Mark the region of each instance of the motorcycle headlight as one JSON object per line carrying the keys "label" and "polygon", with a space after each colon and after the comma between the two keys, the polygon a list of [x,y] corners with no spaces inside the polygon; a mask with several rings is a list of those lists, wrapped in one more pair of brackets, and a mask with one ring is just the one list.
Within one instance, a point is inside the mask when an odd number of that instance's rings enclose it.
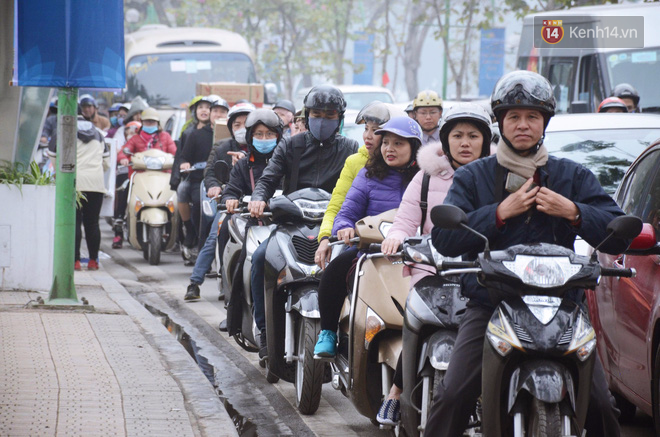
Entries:
{"label": "motorcycle headlight", "polygon": [[165,157],[144,157],[144,161],[145,165],[148,170],[160,170],[163,168],[165,161]]}
{"label": "motorcycle headlight", "polygon": [[524,350],[519,340],[506,316],[502,312],[500,309],[494,316],[493,316],[489,322],[486,335],[493,348],[503,357],[509,354],[514,347],[524,352]]}
{"label": "motorcycle headlight", "polygon": [[572,264],[568,257],[555,257],[520,255],[516,255],[514,261],[502,261],[503,265],[521,279],[522,282],[528,285],[544,288],[550,288],[564,285],[569,279],[580,271],[582,267],[580,264]]}
{"label": "motorcycle headlight", "polygon": [[301,210],[304,218],[315,220],[322,220],[324,214],[327,209],[329,202],[328,200],[318,201],[312,201],[301,199],[297,199],[292,202]]}
{"label": "motorcycle headlight", "polygon": [[414,248],[414,247],[409,246],[405,248],[406,253],[406,257],[414,262],[419,263],[423,263],[428,264],[431,262],[430,261],[426,255],[420,251]]}
{"label": "motorcycle headlight", "polygon": [[371,342],[378,332],[383,331],[386,327],[385,322],[368,306],[367,311],[365,335],[365,349],[368,349]]}
{"label": "motorcycle headlight", "polygon": [[592,353],[596,345],[595,331],[587,319],[581,314],[580,314],[573,329],[573,337],[566,353],[567,354],[574,352],[581,361],[585,361]]}

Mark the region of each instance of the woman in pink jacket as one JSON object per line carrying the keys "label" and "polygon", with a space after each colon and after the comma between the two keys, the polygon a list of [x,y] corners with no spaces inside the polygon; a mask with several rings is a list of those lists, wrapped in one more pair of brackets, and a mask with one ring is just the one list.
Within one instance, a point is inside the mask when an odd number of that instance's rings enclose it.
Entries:
{"label": "woman in pink jacket", "polygon": [[[406,237],[415,236],[420,226],[423,234],[429,234],[433,227],[430,216],[432,207],[442,204],[453,181],[454,172],[457,168],[490,154],[490,145],[492,136],[490,116],[483,107],[470,103],[459,103],[445,110],[439,134],[441,143],[430,143],[420,149],[417,156],[417,161],[420,169],[408,186],[404,194],[393,224],[381,246],[382,252],[388,255],[395,253]],[[400,417],[400,405],[399,398],[402,391],[401,358],[399,358],[393,384],[388,397],[382,404],[377,417],[378,422],[389,425],[397,425]],[[411,286],[424,277],[436,273],[430,266],[413,266],[413,268],[405,267],[404,276],[411,276]],[[428,180],[427,203],[426,214],[424,218],[421,204],[424,178]]]}

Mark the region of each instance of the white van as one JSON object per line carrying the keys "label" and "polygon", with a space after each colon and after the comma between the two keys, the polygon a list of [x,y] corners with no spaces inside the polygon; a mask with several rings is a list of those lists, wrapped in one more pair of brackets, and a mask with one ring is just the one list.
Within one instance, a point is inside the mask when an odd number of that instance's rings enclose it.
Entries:
{"label": "white van", "polygon": [[[637,89],[640,95],[640,105],[643,111],[652,112],[660,112],[660,89],[657,85],[657,79],[660,75],[660,33],[657,28],[660,18],[660,3],[640,3],[591,6],[532,14],[524,18],[518,54],[517,67],[524,70],[529,70],[538,72],[548,79],[554,87],[557,100],[557,112],[595,112],[601,101],[610,95],[612,88],[621,83],[629,83]],[[610,49],[606,48],[590,49],[547,48],[538,49],[533,47],[534,37],[534,17],[542,17],[555,20],[562,16],[586,16],[595,23],[603,16],[644,16],[644,48],[634,49]]]}
{"label": "white van", "polygon": [[196,83],[201,82],[223,82],[256,83],[257,79],[253,60],[246,40],[236,33],[220,29],[210,28],[171,28],[165,25],[146,25],[136,32],[125,35],[125,53],[127,86],[125,98],[128,101],[139,95],[146,99],[150,105],[159,108],[185,108],[196,93]]}

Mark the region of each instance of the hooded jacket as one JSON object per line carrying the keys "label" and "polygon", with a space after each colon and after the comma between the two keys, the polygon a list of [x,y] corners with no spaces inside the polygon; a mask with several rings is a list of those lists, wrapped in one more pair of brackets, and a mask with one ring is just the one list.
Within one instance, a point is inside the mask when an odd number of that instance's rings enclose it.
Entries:
{"label": "hooded jacket", "polygon": [[232,151],[243,151],[247,157],[247,145],[243,146],[232,138],[228,138],[220,141],[212,148],[207,160],[207,165],[204,174],[204,183],[207,190],[213,187],[217,187],[221,186],[214,169],[214,165],[216,161],[221,160],[225,161],[230,169],[232,166],[232,157],[226,153]]}
{"label": "hooded jacket", "polygon": [[[330,193],[334,188],[347,158],[358,150],[358,143],[354,140],[337,134],[333,140],[322,143],[315,139],[310,132],[305,132],[289,138],[281,140],[277,146],[253,193],[252,200],[259,201],[266,201],[270,199],[282,180],[283,193],[287,194],[303,188],[320,188]],[[294,162],[294,148],[299,149],[300,158],[297,164],[298,170],[298,180],[296,186],[291,186],[291,179]]]}
{"label": "hooded jacket", "polygon": [[365,146],[361,146],[357,153],[349,156],[346,160],[338,180],[332,192],[332,196],[323,218],[318,237],[319,241],[324,237],[331,237],[333,225],[336,216],[339,211],[354,180],[360,170],[365,166],[369,156],[369,152]]}
{"label": "hooded jacket", "polygon": [[[388,233],[388,238],[396,238],[403,241],[407,237],[415,236],[418,228],[421,224],[422,212],[420,204],[421,200],[422,181],[425,173],[430,175],[428,190],[426,219],[421,234],[429,234],[434,226],[430,217],[432,208],[443,203],[453,181],[454,171],[447,157],[442,151],[442,146],[440,142],[428,144],[420,149],[417,155],[417,161],[421,170],[417,173],[408,186],[404,194],[393,224]],[[412,276],[411,285],[415,283],[425,276],[432,274],[436,271],[429,266],[418,266],[414,269],[404,268],[404,276]]]}
{"label": "hooded jacket", "polygon": [[[181,163],[189,162],[191,166],[200,162],[207,162],[213,146],[213,129],[209,124],[204,126],[191,132],[185,142],[184,148],[181,154]],[[200,184],[204,177],[203,171],[193,171],[187,175],[188,182]]]}
{"label": "hooded jacket", "polygon": [[268,162],[268,158],[263,155],[254,152],[251,156],[245,159],[240,159],[232,168],[230,173],[229,180],[223,191],[221,201],[223,203],[231,199],[239,199],[244,195],[251,195],[253,191],[252,182],[256,183],[261,176]]}
{"label": "hooded jacket", "polygon": [[[107,193],[105,185],[104,171],[109,168],[109,159],[110,153],[105,143],[103,135],[91,122],[81,117],[78,117],[77,141],[76,148],[76,190],[82,192],[92,192]],[[53,137],[55,140],[50,142],[48,155],[55,158],[57,150],[56,132]]]}
{"label": "hooded jacket", "polygon": [[[606,225],[616,217],[624,214],[611,197],[605,193],[595,176],[585,167],[570,160],[550,156],[546,165],[538,169],[541,185],[573,201],[580,211],[581,221],[578,226],[573,226],[564,218],[554,217],[533,209],[527,213],[508,219],[502,228],[496,226],[496,210],[500,201],[495,196],[497,155],[474,161],[458,169],[444,203],[458,206],[467,214],[469,226],[488,238],[491,250],[502,250],[517,244],[542,242],[559,245],[574,251],[574,242],[577,234],[594,247],[606,238]],[[432,232],[433,244],[442,255],[454,257],[463,255],[463,260],[474,260],[479,252],[483,251],[484,243],[481,239],[468,231],[434,228]],[[461,279],[463,294],[475,302],[491,307],[497,302],[490,302],[486,289],[477,283],[476,274],[465,274]],[[631,241],[613,238],[600,248],[602,252],[613,254],[622,253]],[[506,170],[500,182],[504,186]],[[502,190],[504,200],[509,192]]]}
{"label": "hooded jacket", "polygon": [[332,232],[335,236],[338,230],[354,227],[356,222],[364,217],[377,215],[392,209],[399,208],[400,203],[407,184],[402,173],[394,169],[390,169],[386,177],[382,179],[366,176],[367,169],[363,168],[359,172],[347,194],[342,206],[335,219]]}

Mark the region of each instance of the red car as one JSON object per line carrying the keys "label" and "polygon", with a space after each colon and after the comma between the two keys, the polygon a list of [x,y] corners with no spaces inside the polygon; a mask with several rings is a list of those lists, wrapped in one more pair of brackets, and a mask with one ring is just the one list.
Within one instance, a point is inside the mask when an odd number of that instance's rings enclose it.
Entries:
{"label": "red car", "polygon": [[629,168],[614,197],[626,214],[638,216],[644,221],[643,230],[625,254],[615,256],[599,253],[599,261],[604,268],[634,268],[638,272],[635,278],[603,277],[596,290],[587,292],[593,327],[597,333],[598,349],[609,383],[610,388],[617,398],[617,403],[622,412],[621,421],[633,420],[636,408],[655,418],[656,434],[660,435],[660,243],[660,142],[656,142],[644,151]]}

